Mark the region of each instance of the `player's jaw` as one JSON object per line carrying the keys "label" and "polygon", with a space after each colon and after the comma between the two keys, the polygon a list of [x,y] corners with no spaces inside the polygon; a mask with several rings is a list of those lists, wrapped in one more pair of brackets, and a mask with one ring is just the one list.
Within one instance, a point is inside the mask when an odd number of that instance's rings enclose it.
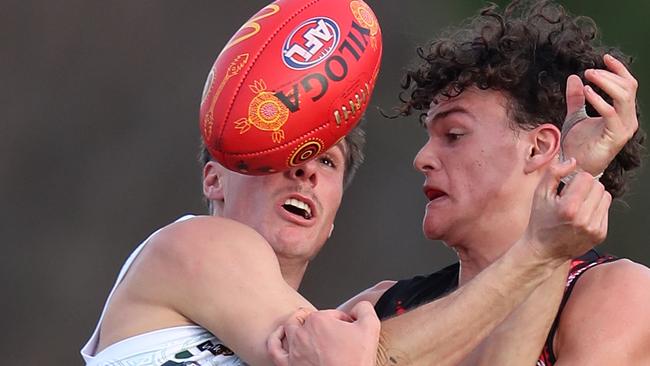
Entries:
{"label": "player's jaw", "polygon": [[289,258],[308,261],[316,255],[326,240],[339,203],[328,196],[321,197],[318,190],[313,190],[298,186],[291,186],[290,188],[278,190],[273,196],[274,206],[271,214],[272,219],[267,222],[266,228],[269,240],[277,255],[282,258]]}

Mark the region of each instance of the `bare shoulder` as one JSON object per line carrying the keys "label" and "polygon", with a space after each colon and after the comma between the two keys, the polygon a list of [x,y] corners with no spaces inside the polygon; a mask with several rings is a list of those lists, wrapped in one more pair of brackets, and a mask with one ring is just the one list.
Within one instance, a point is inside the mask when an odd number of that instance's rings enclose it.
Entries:
{"label": "bare shoulder", "polygon": [[588,300],[592,300],[600,296],[608,295],[611,299],[614,295],[623,296],[612,300],[613,301],[629,302],[625,299],[645,298],[644,297],[650,298],[650,293],[647,289],[650,284],[650,269],[643,265],[627,259],[621,259],[612,262],[599,265],[585,272],[575,286],[573,293],[571,297],[571,301]]}
{"label": "bare shoulder", "polygon": [[163,228],[153,235],[133,266],[134,275],[131,281],[141,296],[151,295],[160,298],[175,299],[181,296],[189,296],[205,287],[218,290],[221,285],[245,275],[250,275],[259,268],[268,271],[279,270],[276,258],[270,246],[263,237],[251,228],[238,222],[220,217],[200,216],[171,224]]}
{"label": "bare shoulder", "polygon": [[348,313],[358,302],[363,301],[367,301],[374,305],[384,293],[397,282],[393,280],[384,280],[379,282],[373,286],[361,292],[345,302],[338,307],[338,310]]}
{"label": "bare shoulder", "polygon": [[635,365],[650,361],[650,350],[646,349],[650,341],[650,268],[626,259],[616,261],[600,265],[588,270],[577,282],[562,314],[557,335],[555,341],[558,360],[597,365],[604,364],[624,364]]}
{"label": "bare shoulder", "polygon": [[220,249],[234,249],[240,246],[241,243],[250,243],[249,246],[261,246],[270,248],[262,236],[250,227],[239,222],[227,218],[211,216],[197,216],[192,218],[171,224],[161,230],[152,237],[154,246],[165,246],[165,249],[177,251],[186,251],[195,252],[196,250],[217,248]]}
{"label": "bare shoulder", "polygon": [[268,363],[265,346],[268,335],[292,313],[301,307],[312,306],[288,285],[282,276],[277,258],[267,241],[253,229],[238,222],[222,218],[204,216],[177,222],[162,229],[155,234],[133,265],[135,270],[127,288],[129,298],[146,305],[149,312],[153,308],[161,308],[185,318],[187,322],[197,324],[210,331],[238,355],[252,364]]}
{"label": "bare shoulder", "polygon": [[154,235],[146,249],[152,258],[165,264],[177,266],[179,270],[187,269],[195,275],[195,271],[210,270],[218,263],[223,265],[235,261],[243,261],[240,265],[245,265],[247,258],[252,261],[261,258],[275,259],[271,247],[262,236],[250,227],[236,221],[220,217],[206,216],[199,216],[190,219],[174,223],[164,228]]}

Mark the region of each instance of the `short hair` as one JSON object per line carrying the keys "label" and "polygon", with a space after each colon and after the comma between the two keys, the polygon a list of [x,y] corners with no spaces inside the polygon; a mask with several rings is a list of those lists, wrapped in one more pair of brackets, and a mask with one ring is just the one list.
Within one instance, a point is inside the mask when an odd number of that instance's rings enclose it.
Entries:
{"label": "short hair", "polygon": [[[450,29],[441,37],[433,41],[426,47],[418,47],[417,53],[422,62],[419,66],[406,71],[402,84],[400,115],[411,115],[414,110],[425,111],[437,95],[448,97],[458,96],[465,88],[474,86],[484,90],[490,89],[504,92],[509,101],[508,112],[518,128],[531,129],[549,121],[561,129],[566,116],[566,81],[569,75],[575,74],[611,104],[611,98],[594,85],[584,80],[584,71],[591,68],[606,69],[603,59],[605,53],[611,54],[627,66],[631,63],[631,59],[616,48],[606,48],[599,43],[597,26],[591,18],[569,15],[561,5],[548,1],[527,2],[514,0],[501,14],[494,3],[482,9],[479,14],[458,28]],[[625,192],[631,171],[639,167],[645,134],[640,127],[606,169],[601,181],[613,197],[619,197]],[[599,114],[589,104],[586,110],[591,117]],[[637,118],[641,114],[637,105]]]}
{"label": "short hair", "polygon": [[[343,188],[346,189],[351,183],[357,171],[364,161],[365,157],[364,152],[364,148],[366,140],[363,125],[365,120],[363,119],[343,138],[346,143],[345,154],[345,165],[343,181]],[[213,159],[203,141],[202,139],[200,145],[200,150],[198,159],[202,167]],[[212,212],[212,206],[210,201],[206,197],[205,202],[211,214]]]}

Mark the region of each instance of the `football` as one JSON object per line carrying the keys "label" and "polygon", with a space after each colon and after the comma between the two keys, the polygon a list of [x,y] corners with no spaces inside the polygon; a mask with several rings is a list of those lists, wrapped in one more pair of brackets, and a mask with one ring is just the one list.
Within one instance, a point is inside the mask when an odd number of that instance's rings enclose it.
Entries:
{"label": "football", "polygon": [[239,29],[221,51],[209,73],[203,92],[200,111],[200,127],[203,140],[212,157],[227,168],[240,173],[254,175],[275,173],[305,163],[336,144],[357,124],[369,103],[379,69],[382,50],[381,30],[375,15],[367,4],[359,0],[278,0],[264,7]]}

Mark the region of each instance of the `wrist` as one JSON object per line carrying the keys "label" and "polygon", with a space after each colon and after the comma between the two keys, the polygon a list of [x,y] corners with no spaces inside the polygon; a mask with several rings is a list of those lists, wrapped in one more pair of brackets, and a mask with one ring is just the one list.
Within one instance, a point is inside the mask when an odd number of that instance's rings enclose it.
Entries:
{"label": "wrist", "polygon": [[545,271],[553,271],[571,258],[564,254],[554,254],[544,250],[545,245],[537,240],[534,239],[527,236],[524,236],[512,247],[510,251],[515,261],[516,261],[523,265],[538,268]]}

